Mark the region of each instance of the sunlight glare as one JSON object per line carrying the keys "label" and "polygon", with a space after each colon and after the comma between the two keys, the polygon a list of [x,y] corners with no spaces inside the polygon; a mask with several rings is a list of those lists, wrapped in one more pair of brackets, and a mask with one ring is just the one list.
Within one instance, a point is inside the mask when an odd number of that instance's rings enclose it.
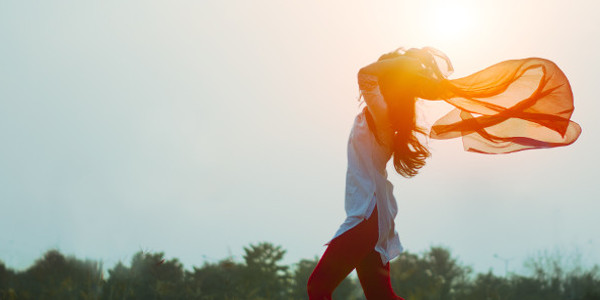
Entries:
{"label": "sunlight glare", "polygon": [[452,1],[445,1],[440,3],[433,8],[434,23],[432,28],[435,36],[446,39],[453,39],[465,36],[468,32],[469,28],[473,26],[472,14],[465,5]]}

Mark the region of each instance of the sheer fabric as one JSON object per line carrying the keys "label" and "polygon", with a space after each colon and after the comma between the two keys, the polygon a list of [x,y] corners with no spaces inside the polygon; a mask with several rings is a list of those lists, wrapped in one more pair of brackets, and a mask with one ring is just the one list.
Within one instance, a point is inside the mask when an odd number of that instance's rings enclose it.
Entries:
{"label": "sheer fabric", "polygon": [[449,59],[441,52],[432,48],[406,50],[405,55],[419,52],[419,57],[423,63],[415,81],[417,97],[428,100],[444,100],[456,108],[436,121],[430,131],[430,137],[436,139],[446,139],[462,137],[464,148],[468,151],[490,154],[509,153],[529,149],[548,148],[569,145],[577,139],[581,132],[581,127],[570,119],[574,109],[572,92],[568,79],[555,63],[549,60],[540,58],[531,58],[503,61],[466,77],[448,80],[447,76],[452,72],[452,66]]}

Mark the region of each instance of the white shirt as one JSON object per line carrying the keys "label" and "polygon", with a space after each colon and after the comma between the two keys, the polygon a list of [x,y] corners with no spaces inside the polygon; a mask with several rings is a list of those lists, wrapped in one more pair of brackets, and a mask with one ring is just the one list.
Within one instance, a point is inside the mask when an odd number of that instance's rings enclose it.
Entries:
{"label": "white shirt", "polygon": [[360,89],[369,110],[374,119],[379,137],[383,144],[378,143],[368,126],[363,110],[356,117],[348,141],[348,164],[346,180],[345,208],[347,217],[336,233],[333,238],[337,237],[371,216],[376,203],[378,211],[379,236],[374,250],[380,253],[384,265],[401,253],[402,249],[398,234],[395,230],[394,218],[397,214],[397,204],[392,192],[394,187],[387,179],[386,166],[392,155],[391,145],[391,125],[387,117],[387,107],[380,90],[375,75],[360,74],[358,79]]}

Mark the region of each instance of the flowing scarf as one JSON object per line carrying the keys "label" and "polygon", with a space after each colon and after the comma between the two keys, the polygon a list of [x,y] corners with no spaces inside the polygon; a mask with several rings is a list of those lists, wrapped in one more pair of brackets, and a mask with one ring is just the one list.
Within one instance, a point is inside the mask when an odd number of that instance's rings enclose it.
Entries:
{"label": "flowing scarf", "polygon": [[442,100],[456,107],[432,125],[429,136],[434,139],[447,139],[461,137],[466,151],[493,154],[508,153],[530,149],[549,148],[572,144],[581,135],[581,127],[570,119],[574,109],[572,92],[568,79],[556,64],[549,60],[540,58],[529,58],[503,61],[466,77],[455,79],[447,79],[453,70],[449,58],[440,51],[433,48],[426,47],[421,49],[412,49],[405,51],[405,55],[417,56],[422,63],[423,69],[419,72],[416,93],[418,98],[429,100]]}

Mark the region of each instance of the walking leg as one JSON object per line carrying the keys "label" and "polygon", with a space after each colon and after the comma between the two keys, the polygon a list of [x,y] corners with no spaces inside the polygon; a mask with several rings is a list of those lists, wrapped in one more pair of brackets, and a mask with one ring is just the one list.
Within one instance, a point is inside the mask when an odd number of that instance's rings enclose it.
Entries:
{"label": "walking leg", "polygon": [[310,277],[308,281],[307,289],[310,300],[326,300],[331,299],[331,294],[335,289],[347,276],[365,257],[374,247],[378,238],[377,227],[377,212],[376,207],[374,212],[368,220],[363,221],[356,226],[332,240]]}
{"label": "walking leg", "polygon": [[379,253],[373,249],[356,267],[358,277],[366,297],[369,300],[373,299],[382,300],[392,299],[395,300],[402,300],[404,299],[396,295],[392,288],[391,284],[389,264],[383,265],[381,258]]}

